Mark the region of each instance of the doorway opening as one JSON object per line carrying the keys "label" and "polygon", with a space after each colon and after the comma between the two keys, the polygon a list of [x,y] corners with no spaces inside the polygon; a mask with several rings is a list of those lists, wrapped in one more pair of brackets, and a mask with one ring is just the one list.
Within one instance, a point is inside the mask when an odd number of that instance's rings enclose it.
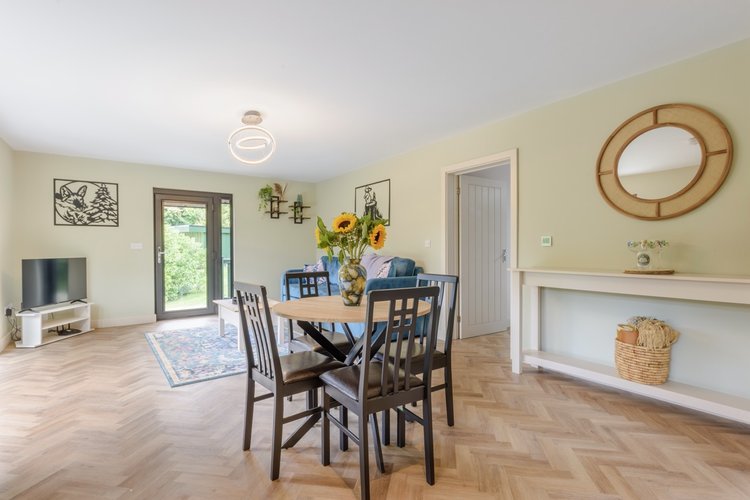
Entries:
{"label": "doorway opening", "polygon": [[447,274],[455,274],[459,276],[458,312],[454,326],[457,338],[466,338],[506,330],[515,326],[517,322],[511,316],[512,309],[511,304],[514,278],[510,270],[517,268],[517,149],[472,160],[448,167],[443,171],[444,199],[445,269]]}
{"label": "doorway opening", "polygon": [[155,278],[155,306],[157,319],[170,319],[215,313],[216,309],[213,300],[231,297],[233,278],[233,248],[232,195],[228,194],[162,189],[154,188],[154,210],[155,252],[154,258]]}

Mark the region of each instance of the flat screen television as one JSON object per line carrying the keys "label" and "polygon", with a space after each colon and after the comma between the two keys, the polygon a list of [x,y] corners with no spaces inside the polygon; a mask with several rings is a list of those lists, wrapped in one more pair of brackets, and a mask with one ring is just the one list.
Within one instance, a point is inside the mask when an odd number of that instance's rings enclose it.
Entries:
{"label": "flat screen television", "polygon": [[25,309],[85,299],[87,295],[86,257],[75,258],[22,259],[22,301],[21,308]]}

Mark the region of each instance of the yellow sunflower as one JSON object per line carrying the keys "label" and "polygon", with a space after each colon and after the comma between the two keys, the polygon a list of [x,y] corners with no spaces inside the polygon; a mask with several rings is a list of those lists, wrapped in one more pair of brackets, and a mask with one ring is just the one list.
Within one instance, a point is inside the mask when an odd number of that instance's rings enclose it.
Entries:
{"label": "yellow sunflower", "polygon": [[356,225],[357,219],[356,215],[349,213],[343,213],[336,217],[333,222],[333,230],[338,233],[346,233],[350,232],[354,229]]}
{"label": "yellow sunflower", "polygon": [[373,249],[377,250],[382,248],[384,246],[386,237],[386,232],[385,227],[381,224],[377,224],[369,236],[370,245]]}

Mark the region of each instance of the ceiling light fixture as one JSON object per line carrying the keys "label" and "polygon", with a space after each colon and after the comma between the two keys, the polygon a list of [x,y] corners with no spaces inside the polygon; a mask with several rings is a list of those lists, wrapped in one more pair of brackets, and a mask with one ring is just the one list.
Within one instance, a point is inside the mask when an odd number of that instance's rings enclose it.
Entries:
{"label": "ceiling light fixture", "polygon": [[233,157],[242,163],[251,164],[259,164],[267,160],[274,152],[276,148],[276,142],[271,133],[258,125],[263,121],[260,112],[252,110],[245,113],[242,119],[243,126],[232,132],[228,139],[229,149]]}

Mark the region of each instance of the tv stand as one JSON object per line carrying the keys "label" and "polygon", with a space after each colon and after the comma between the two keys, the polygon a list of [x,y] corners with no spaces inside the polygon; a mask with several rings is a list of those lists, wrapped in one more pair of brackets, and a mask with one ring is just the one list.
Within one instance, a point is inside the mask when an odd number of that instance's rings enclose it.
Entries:
{"label": "tv stand", "polygon": [[61,304],[35,310],[26,310],[15,315],[22,319],[22,340],[15,343],[17,348],[32,348],[65,339],[92,331],[90,310],[91,304],[82,301],[71,303]]}

